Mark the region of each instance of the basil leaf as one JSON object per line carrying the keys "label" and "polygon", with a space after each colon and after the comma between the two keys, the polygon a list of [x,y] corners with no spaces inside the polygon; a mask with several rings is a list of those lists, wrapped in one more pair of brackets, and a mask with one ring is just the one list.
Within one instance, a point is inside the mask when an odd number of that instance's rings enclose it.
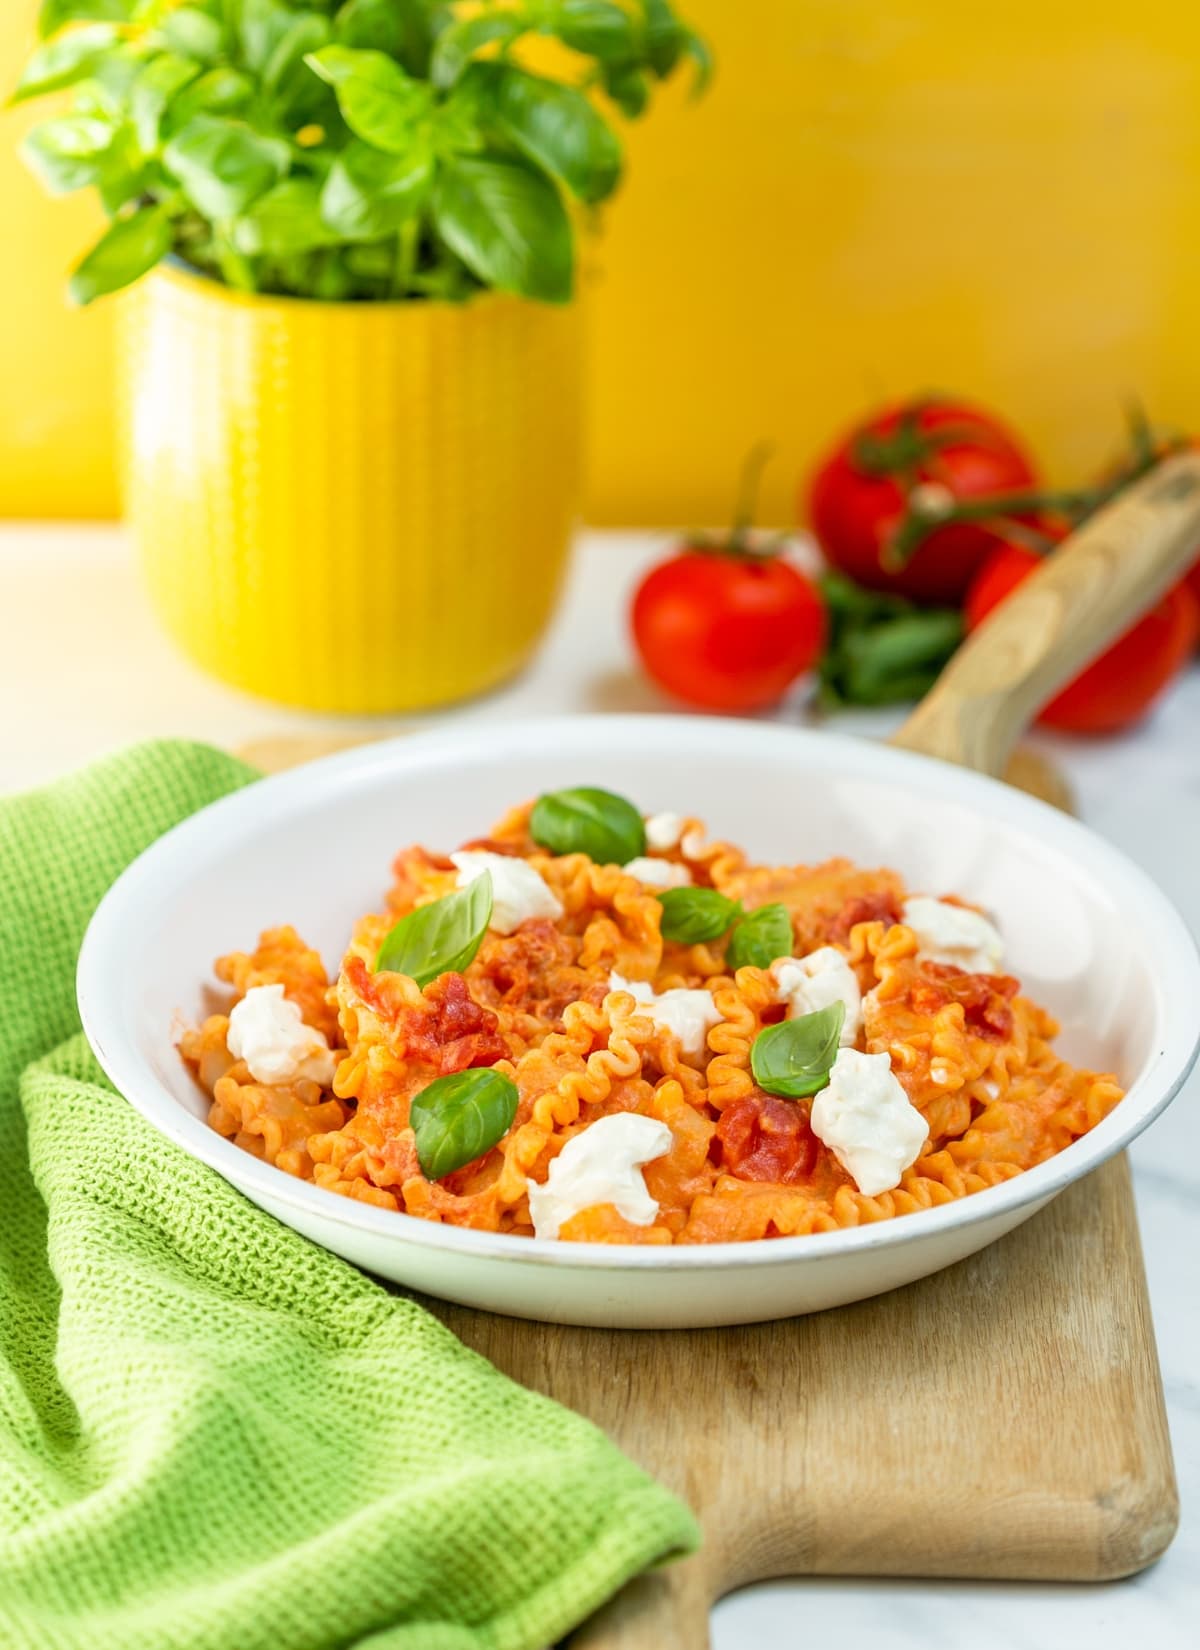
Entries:
{"label": "basil leaf", "polygon": [[198,211],[211,220],[234,218],[282,177],[290,162],[290,150],[284,141],[260,134],[245,122],[221,116],[198,115],[167,144],[163,158],[168,170],[177,179]]}
{"label": "basil leaf", "polygon": [[661,932],[664,939],[690,944],[704,943],[722,936],[742,911],[741,904],[712,888],[679,887],[665,892],[657,896],[662,907]]}
{"label": "basil leaf", "polygon": [[530,832],[534,841],[556,855],[584,852],[597,863],[622,865],[645,853],[645,826],[640,812],[624,798],[600,788],[576,787],[545,794],[538,799],[530,818]]}
{"label": "basil leaf", "polygon": [[133,85],[146,63],[145,53],[126,44],[108,49],[95,59],[90,68],[89,77],[76,85],[73,92],[73,111],[116,121],[128,117]]}
{"label": "basil leaf", "polygon": [[[269,96],[276,97],[289,104],[298,100],[296,95],[299,88],[299,101],[312,101],[312,93],[317,91],[318,83],[314,80],[306,59],[329,44],[333,33],[332,22],[322,15],[308,13],[298,17],[273,48],[262,72],[263,91]],[[298,88],[287,84],[298,69],[300,73]]]}
{"label": "basil leaf", "polygon": [[432,180],[433,158],[428,145],[416,144],[408,155],[388,154],[356,139],[340,152],[326,179],[320,203],[324,222],[343,239],[369,241],[392,235],[422,208]]}
{"label": "basil leaf", "polygon": [[629,61],[635,57],[637,49],[633,20],[625,10],[611,0],[562,0],[555,17],[554,31],[566,45],[583,54],[613,61]]}
{"label": "basil leaf", "polygon": [[376,969],[409,975],[421,988],[445,972],[462,972],[473,959],[486,932],[492,911],[493,891],[491,873],[486,872],[461,889],[413,911],[398,922],[384,940],[377,955]]}
{"label": "basil leaf", "polygon": [[434,190],[434,214],[439,235],[481,281],[500,290],[552,302],[567,302],[573,289],[573,235],[560,195],[548,178],[525,165],[492,156],[458,156],[443,165]]}
{"label": "basil leaf", "polygon": [[415,1135],[418,1157],[423,1174],[431,1181],[441,1179],[489,1151],[511,1128],[520,1099],[516,1084],[508,1076],[488,1068],[474,1068],[437,1079],[412,1098],[409,1121]]}
{"label": "basil leaf", "polygon": [[694,68],[694,77],[690,95],[694,98],[701,97],[711,83],[715,67],[713,53],[704,37],[689,29],[685,31],[683,50],[685,56],[691,58]]}
{"label": "basil leaf", "polygon": [[627,117],[636,118],[644,112],[649,99],[649,86],[645,75],[633,65],[626,63],[616,63],[603,65],[602,76],[605,91]]}
{"label": "basil leaf", "polygon": [[102,173],[104,160],[114,137],[112,126],[105,121],[80,115],[67,115],[40,124],[28,133],[21,146],[23,157],[52,193],[62,194],[96,182]]}
{"label": "basil leaf", "polygon": [[304,62],[334,89],[342,115],[355,134],[378,149],[401,153],[411,150],[415,128],[431,115],[434,97],[430,85],[409,76],[397,62],[380,51],[356,49],[335,44],[307,55]]}
{"label": "basil leaf", "polygon": [[820,586],[828,617],[829,633],[820,666],[820,702],[825,709],[847,704],[879,705],[920,699],[932,685],[963,638],[963,619],[955,609],[919,608],[901,596],[862,589],[839,573],[824,574]]}
{"label": "basil leaf", "polygon": [[242,0],[233,9],[237,18],[243,56],[247,67],[255,74],[261,75],[273,52],[295,23],[297,14],[282,0]]}
{"label": "basil leaf", "polygon": [[847,692],[855,703],[880,704],[922,695],[932,684],[962,640],[965,628],[961,614],[951,609],[908,613],[851,638],[845,648]]}
{"label": "basil leaf", "polygon": [[486,45],[495,42],[511,44],[527,27],[516,14],[502,12],[488,12],[451,23],[436,39],[430,66],[430,78],[438,89],[449,89],[464,71],[476,52]]}
{"label": "basil leaf", "polygon": [[[476,77],[476,67],[472,69],[435,110],[431,128],[432,143],[437,157],[449,159],[462,154],[479,154],[488,147],[482,123],[485,88],[482,80]],[[480,71],[487,66],[479,65]]]}
{"label": "basil leaf", "polygon": [[827,1085],[830,1070],[838,1054],[846,1007],[840,1000],[814,1013],[766,1027],[759,1033],[751,1047],[751,1071],[758,1086],[770,1093],[787,1098],[798,1098],[814,1094]]}
{"label": "basil leaf", "polygon": [[771,903],[750,911],[737,924],[732,933],[726,957],[727,965],[734,970],[748,965],[766,969],[778,958],[790,956],[793,943],[793,931],[789,913],[783,903]]}
{"label": "basil leaf", "polygon": [[674,14],[668,0],[642,0],[645,17],[646,56],[653,73],[661,79],[670,74],[676,66],[684,49],[686,31]]}
{"label": "basil leaf", "polygon": [[335,29],[338,40],[348,46],[381,51],[398,59],[408,72],[424,77],[429,63],[430,37],[430,19],[421,0],[347,0],[335,16]]}
{"label": "basil leaf", "polygon": [[137,142],[132,126],[127,123],[118,128],[104,157],[96,182],[105,211],[114,217],[128,204],[147,192],[153,182],[161,181],[161,170],[144,156]]}
{"label": "basil leaf", "polygon": [[173,51],[196,60],[202,64],[215,64],[222,55],[226,45],[224,29],[219,19],[195,7],[184,6],[167,14],[161,25],[163,36]]}
{"label": "basil leaf", "polygon": [[199,76],[200,68],[198,63],[168,51],[153,58],[136,78],[131,91],[131,111],[138,142],[142,151],[150,155],[158,147],[161,118],[176,94]]}
{"label": "basil leaf", "polygon": [[70,294],[76,303],[83,305],[134,282],[158,263],[170,249],[172,236],[171,223],[166,211],[160,206],[150,204],[127,218],[117,220],[77,267],[70,280]]}
{"label": "basil leaf", "polygon": [[322,218],[320,184],[313,178],[289,177],[258,198],[233,225],[232,238],[236,250],[246,256],[284,256],[332,243],[336,237]]}
{"label": "basil leaf", "polygon": [[88,76],[96,59],[120,41],[120,30],[115,23],[98,22],[73,29],[37,48],[31,55],[10,101],[15,104],[73,84]]}
{"label": "basil leaf", "polygon": [[42,0],[38,18],[38,36],[46,40],[69,22],[113,21],[122,22],[129,21],[137,0]]}
{"label": "basil leaf", "polygon": [[199,114],[229,113],[246,105],[254,96],[254,83],[239,71],[227,66],[218,66],[199,76],[174,98],[166,115],[165,124],[172,134],[180,130]]}
{"label": "basil leaf", "polygon": [[585,203],[595,204],[611,194],[620,180],[622,150],[614,133],[586,96],[577,89],[505,64],[478,64],[472,71],[482,87],[485,113],[508,141]]}

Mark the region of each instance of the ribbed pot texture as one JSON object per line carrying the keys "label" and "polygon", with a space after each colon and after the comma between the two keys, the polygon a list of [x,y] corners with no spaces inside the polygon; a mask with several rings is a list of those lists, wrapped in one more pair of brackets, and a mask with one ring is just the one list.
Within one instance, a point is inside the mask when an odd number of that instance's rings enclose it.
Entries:
{"label": "ribbed pot texture", "polygon": [[120,388],[125,501],[154,607],[169,633],[196,663],[236,687],[281,703],[343,713],[385,713],[442,705],[487,690],[520,670],[543,633],[559,592],[577,500],[580,438],[580,329],[578,312],[489,294],[461,306],[434,302],[337,304],[243,295],[177,267],[162,267],[123,300]]}

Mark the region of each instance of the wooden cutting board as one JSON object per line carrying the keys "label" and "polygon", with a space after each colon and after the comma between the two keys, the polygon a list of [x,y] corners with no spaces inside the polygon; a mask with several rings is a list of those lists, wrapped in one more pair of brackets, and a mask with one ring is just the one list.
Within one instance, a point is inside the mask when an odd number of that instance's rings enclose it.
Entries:
{"label": "wooden cutting board", "polygon": [[1177,1528],[1178,1502],[1127,1161],[1122,1156],[1072,1188],[1020,1229],[949,1270],[874,1300],[807,1317],[728,1329],[666,1332],[586,1330],[526,1323],[432,1301],[425,1303],[462,1339],[515,1379],[589,1416],[633,1457],[690,1503],[705,1530],[702,1551],[635,1584],[571,1642],[589,1650],[704,1650],[710,1604],[735,1587],[772,1577],[800,1574],[1106,1580],[1138,1571],[1163,1553]]}

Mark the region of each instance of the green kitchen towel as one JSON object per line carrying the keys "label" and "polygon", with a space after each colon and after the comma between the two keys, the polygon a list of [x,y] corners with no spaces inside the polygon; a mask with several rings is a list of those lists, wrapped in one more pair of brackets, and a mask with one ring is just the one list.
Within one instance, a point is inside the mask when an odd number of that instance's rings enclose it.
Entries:
{"label": "green kitchen towel", "polygon": [[257,1209],[213,1172],[158,1135],[106,1082],[78,1029],[74,964],[89,915],[112,880],[139,851],[182,817],[256,776],[221,752],[181,742],[132,749],[52,787],[0,803],[0,1645],[5,1650],[536,1650],[569,1629],[641,1568],[697,1544],[690,1513],[578,1416],[511,1383],[413,1303],[394,1296]]}

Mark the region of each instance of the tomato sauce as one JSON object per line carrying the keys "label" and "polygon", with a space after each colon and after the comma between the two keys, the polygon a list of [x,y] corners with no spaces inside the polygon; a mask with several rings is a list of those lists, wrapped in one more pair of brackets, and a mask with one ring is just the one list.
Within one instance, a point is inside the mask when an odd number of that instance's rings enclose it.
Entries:
{"label": "tomato sauce", "polygon": [[963,1005],[966,1025],[977,1034],[994,1041],[1004,1040],[1012,1034],[1013,1024],[1011,1001],[1019,988],[1019,982],[1011,976],[964,973],[948,965],[926,962],[921,965],[921,976],[911,987],[910,1002],[915,1013],[930,1016],[952,1001]]}
{"label": "tomato sauce", "polygon": [[816,1164],[818,1144],[809,1124],[808,1107],[761,1092],[735,1101],[725,1109],[716,1125],[716,1138],[720,1143],[724,1167],[742,1179],[794,1185],[809,1178]]}

